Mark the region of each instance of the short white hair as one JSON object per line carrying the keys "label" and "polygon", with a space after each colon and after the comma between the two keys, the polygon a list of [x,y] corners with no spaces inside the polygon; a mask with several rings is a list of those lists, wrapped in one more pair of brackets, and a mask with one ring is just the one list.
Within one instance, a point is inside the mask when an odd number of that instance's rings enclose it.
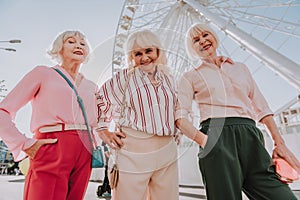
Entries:
{"label": "short white hair", "polygon": [[158,70],[165,72],[163,73],[168,73],[167,63],[167,59],[165,51],[159,38],[155,33],[147,29],[140,29],[131,33],[128,37],[124,45],[124,50],[127,57],[127,62],[130,68],[131,67],[135,67],[133,62],[132,53],[136,48],[145,48],[154,47],[158,49],[158,59],[157,57]]}
{"label": "short white hair", "polygon": [[206,31],[212,34],[215,38],[217,43],[217,48],[219,45],[219,40],[217,35],[213,29],[207,24],[199,23],[195,23],[197,24],[193,24],[188,30],[186,34],[186,39],[185,43],[186,51],[188,55],[191,59],[196,60],[198,57],[198,55],[195,49],[194,48],[193,38],[197,36],[201,33],[205,31]]}
{"label": "short white hair", "polygon": [[81,32],[77,30],[68,30],[58,34],[58,35],[54,41],[50,50],[47,52],[53,60],[55,60],[59,63],[63,62],[62,61],[61,53],[63,46],[64,42],[70,37],[77,36],[84,38],[85,41],[87,46],[88,51],[88,55],[85,60],[84,62],[87,62],[89,57],[90,47],[89,43],[87,40],[85,35]]}

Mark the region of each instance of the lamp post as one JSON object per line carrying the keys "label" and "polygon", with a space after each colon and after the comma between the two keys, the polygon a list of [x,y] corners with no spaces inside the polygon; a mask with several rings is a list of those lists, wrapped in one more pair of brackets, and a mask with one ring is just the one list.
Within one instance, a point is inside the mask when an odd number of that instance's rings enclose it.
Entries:
{"label": "lamp post", "polygon": [[0,41],[2,43],[21,43],[21,40],[17,39],[13,39],[13,40],[4,41]]}
{"label": "lamp post", "polygon": [[16,49],[10,48],[4,48],[0,47],[0,49],[8,51],[14,51],[15,53]]}
{"label": "lamp post", "polygon": [[[0,42],[1,43],[21,43],[21,40],[17,39],[11,39],[13,40],[1,41]],[[0,47],[0,49],[8,51],[11,51],[16,52],[16,49],[12,48],[6,48]]]}

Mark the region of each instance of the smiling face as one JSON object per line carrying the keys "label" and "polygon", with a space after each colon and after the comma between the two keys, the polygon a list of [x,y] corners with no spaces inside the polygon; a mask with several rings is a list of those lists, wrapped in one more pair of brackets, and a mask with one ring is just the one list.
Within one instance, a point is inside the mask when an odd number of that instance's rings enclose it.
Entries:
{"label": "smiling face", "polygon": [[134,48],[134,49],[131,54],[131,56],[134,61],[136,66],[140,67],[144,72],[151,73],[155,71],[156,61],[158,57],[158,49],[154,47],[147,47],[145,48]]}
{"label": "smiling face", "polygon": [[187,33],[186,41],[185,46],[186,44],[186,50],[189,57],[194,60],[201,58],[201,60],[213,60],[216,56],[216,50],[218,46],[219,43],[218,38],[216,34],[212,28],[207,24],[199,23],[197,23],[190,27]]}
{"label": "smiling face", "polygon": [[70,61],[74,62],[83,63],[87,57],[89,52],[89,49],[86,42],[84,37],[80,37],[82,36],[76,34],[76,35],[71,36],[66,38],[63,44],[61,52],[61,57],[63,61]]}
{"label": "smiling face", "polygon": [[216,55],[217,43],[217,41],[213,34],[207,31],[204,31],[200,32],[191,38],[195,52],[199,55],[200,58],[208,58]]}
{"label": "smiling face", "polygon": [[127,57],[127,61],[129,68],[139,67],[139,68],[148,73],[156,72],[156,70],[164,73],[168,73],[167,62],[166,54],[159,38],[155,33],[147,29],[140,29],[142,30],[137,30],[131,33],[128,37],[124,45],[124,49]]}

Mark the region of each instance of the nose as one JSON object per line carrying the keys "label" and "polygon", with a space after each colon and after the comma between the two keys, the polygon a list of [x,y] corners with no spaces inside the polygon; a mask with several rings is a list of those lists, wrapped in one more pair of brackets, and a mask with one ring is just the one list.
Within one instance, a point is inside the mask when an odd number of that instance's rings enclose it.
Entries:
{"label": "nose", "polygon": [[76,42],[76,44],[75,48],[79,49],[83,49],[82,44],[80,42]]}
{"label": "nose", "polygon": [[145,61],[149,59],[148,55],[147,54],[143,54],[141,58],[143,62],[144,61]]}
{"label": "nose", "polygon": [[81,45],[77,44],[76,47],[78,49],[82,49]]}
{"label": "nose", "polygon": [[199,42],[201,45],[204,44],[206,40],[202,37],[201,37],[199,41]]}

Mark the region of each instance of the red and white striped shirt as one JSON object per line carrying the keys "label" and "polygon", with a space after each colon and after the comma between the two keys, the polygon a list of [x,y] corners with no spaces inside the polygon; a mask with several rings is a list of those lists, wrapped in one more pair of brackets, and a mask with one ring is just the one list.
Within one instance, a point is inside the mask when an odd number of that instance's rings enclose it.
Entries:
{"label": "red and white striped shirt", "polygon": [[[136,130],[145,132],[150,134],[154,134],[162,136],[169,135],[175,135],[177,130],[175,124],[175,110],[177,99],[175,89],[175,81],[172,77],[161,72],[156,73],[155,78],[159,84],[155,86],[153,85],[148,77],[148,75],[138,68],[135,68],[130,71],[126,69],[116,73],[111,79],[105,82],[99,90],[98,103],[98,108],[101,124],[98,125],[101,127],[108,127],[108,123],[112,120],[117,121],[122,126],[129,127]],[[123,98],[125,94],[123,113],[120,117]],[[129,82],[125,82],[129,77]]]}

